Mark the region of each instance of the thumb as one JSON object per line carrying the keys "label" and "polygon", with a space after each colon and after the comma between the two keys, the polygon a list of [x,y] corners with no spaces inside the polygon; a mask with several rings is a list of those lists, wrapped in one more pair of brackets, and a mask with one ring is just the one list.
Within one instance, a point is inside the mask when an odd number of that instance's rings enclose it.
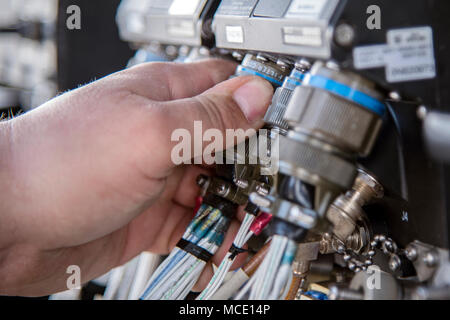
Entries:
{"label": "thumb", "polygon": [[171,139],[170,143],[165,145],[171,146],[171,150],[167,150],[169,155],[173,155],[173,148],[179,144],[181,135],[186,140],[185,134],[177,135],[176,132],[188,134],[190,138],[191,153],[183,156],[184,160],[200,157],[203,153],[203,148],[196,148],[199,144],[204,146],[212,142],[204,141],[203,136],[199,136],[199,122],[201,126],[201,135],[210,129],[215,129],[216,134],[222,134],[223,148],[230,148],[225,138],[228,129],[242,129],[246,131],[251,128],[257,129],[262,126],[262,120],[272,99],[273,93],[273,88],[269,82],[259,77],[246,76],[232,79],[219,84],[200,95],[192,98],[166,102],[160,110],[164,110],[164,130]]}

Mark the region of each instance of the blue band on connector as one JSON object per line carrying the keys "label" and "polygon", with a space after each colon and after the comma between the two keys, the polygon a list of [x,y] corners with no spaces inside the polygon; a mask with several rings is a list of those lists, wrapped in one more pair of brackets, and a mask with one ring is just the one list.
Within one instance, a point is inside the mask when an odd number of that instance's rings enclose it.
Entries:
{"label": "blue band on connector", "polygon": [[296,78],[300,80],[301,81],[303,81],[306,75],[302,72],[298,70],[294,69],[295,70],[291,73],[290,77],[292,78]]}
{"label": "blue band on connector", "polygon": [[248,69],[244,67],[242,67],[241,66],[240,71],[253,75],[261,77],[279,86],[282,86],[282,82],[279,81],[275,79],[263,74],[251,69]]}
{"label": "blue band on connector", "polygon": [[335,94],[344,98],[355,102],[364,107],[377,114],[381,117],[384,117],[386,110],[385,104],[378,100],[360,91],[353,89],[348,86],[327,78],[322,76],[314,75],[310,75],[307,85],[318,88],[323,89]]}
{"label": "blue band on connector", "polygon": [[299,81],[295,80],[291,78],[287,78],[286,81],[289,83],[294,85],[295,86],[300,86],[303,84]]}

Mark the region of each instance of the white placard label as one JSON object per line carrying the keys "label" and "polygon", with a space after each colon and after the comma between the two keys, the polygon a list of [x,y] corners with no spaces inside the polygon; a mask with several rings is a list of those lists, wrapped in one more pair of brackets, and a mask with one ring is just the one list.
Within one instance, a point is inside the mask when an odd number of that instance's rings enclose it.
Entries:
{"label": "white placard label", "polygon": [[433,42],[433,35],[431,27],[421,27],[419,28],[411,28],[394,30],[388,31],[387,36],[388,45],[392,50],[386,57],[386,77],[388,82],[398,82],[418,80],[432,78],[436,76]]}
{"label": "white placard label", "polygon": [[387,44],[383,45],[374,45],[358,47],[353,50],[353,55],[354,65],[356,69],[364,69],[385,67],[386,73],[386,80],[391,83],[427,79],[436,77],[436,70],[434,54],[432,29],[429,27],[419,27],[417,28],[410,28],[390,30],[387,34]]}
{"label": "white placard label", "polygon": [[386,66],[385,55],[388,50],[388,46],[383,44],[384,45],[373,45],[360,47],[356,47],[353,52],[354,61],[354,65],[356,69],[365,69],[382,67]]}
{"label": "white placard label", "polygon": [[200,0],[174,0],[170,8],[169,9],[169,14],[172,15],[193,15],[195,12],[199,4]]}
{"label": "white placard label", "polygon": [[292,27],[288,26],[283,28],[284,43],[289,44],[307,46],[322,46],[322,32],[320,27]]}
{"label": "white placard label", "polygon": [[291,4],[287,12],[286,17],[289,18],[299,18],[316,19],[320,18],[322,12],[324,8],[328,1],[329,0],[294,0]]}
{"label": "white placard label", "polygon": [[227,42],[232,43],[244,43],[244,35],[242,26],[226,26],[226,34]]}

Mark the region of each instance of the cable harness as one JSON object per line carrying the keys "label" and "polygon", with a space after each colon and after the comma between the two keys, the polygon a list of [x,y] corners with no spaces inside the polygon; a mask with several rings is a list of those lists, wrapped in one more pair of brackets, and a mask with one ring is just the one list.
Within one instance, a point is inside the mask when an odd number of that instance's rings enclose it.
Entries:
{"label": "cable harness", "polygon": [[194,219],[189,225],[182,238],[175,248],[155,272],[150,279],[140,299],[143,300],[181,300],[185,298],[197,281],[205,266],[215,253],[223,242],[225,234],[231,222],[231,216],[226,214],[221,210],[215,208],[207,204],[202,204],[198,210]]}

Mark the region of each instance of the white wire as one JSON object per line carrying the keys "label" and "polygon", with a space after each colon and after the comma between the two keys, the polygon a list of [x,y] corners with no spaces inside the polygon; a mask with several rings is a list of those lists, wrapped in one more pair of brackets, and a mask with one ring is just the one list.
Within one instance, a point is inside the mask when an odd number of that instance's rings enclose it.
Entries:
{"label": "white wire", "polygon": [[270,278],[272,271],[277,260],[277,257],[280,251],[282,251],[281,247],[282,245],[281,239],[277,236],[274,236],[268,254],[265,258],[261,266],[261,272],[258,272],[258,278],[255,284],[252,289],[250,296],[250,300],[263,299],[264,293],[264,289],[269,285],[271,285]]}
{"label": "white wire", "polygon": [[[232,253],[228,252],[222,261],[219,267],[212,278],[208,285],[203,291],[197,298],[197,300],[209,300],[221,286],[235,259],[229,259]],[[241,248],[250,238],[254,234],[248,231],[255,220],[255,216],[251,214],[246,214],[246,215],[237,234],[236,235],[233,243],[237,248]]]}
{"label": "white wire", "polygon": [[145,288],[146,283],[147,283],[151,276],[155,271],[157,267],[160,260],[160,256],[153,254],[149,252],[143,252],[139,257],[139,261],[130,291],[128,298],[130,300],[138,300],[142,294]]}
{"label": "white wire", "polygon": [[237,300],[241,300],[244,296],[250,289],[254,284],[257,278],[255,273],[247,282],[244,286],[239,292],[234,299]]}
{"label": "white wire", "polygon": [[[175,248],[164,262],[155,272],[147,284],[141,299],[149,300],[166,299],[170,300],[175,299],[184,299],[199,278],[206,264],[206,262],[179,248]],[[221,236],[223,229],[229,222],[228,218],[224,217],[219,210],[208,207],[202,207],[203,212],[196,215],[195,219],[190,225],[182,238],[191,242],[202,248],[213,255],[218,249],[216,242]],[[244,240],[245,233],[239,237]]]}
{"label": "white wire", "polygon": [[263,276],[265,273],[269,263],[270,263],[271,257],[273,254],[274,248],[276,247],[276,243],[271,242],[271,244],[266,256],[262,262],[260,266],[254,275],[255,279],[254,285],[250,288],[250,294],[249,299],[251,300],[255,300],[256,298],[257,289],[254,288],[258,288],[262,286],[261,281],[263,280]]}
{"label": "white wire", "polygon": [[289,274],[293,272],[290,265],[282,265],[279,270],[278,275],[275,280],[272,291],[268,296],[268,300],[275,300],[279,298],[283,288],[285,287],[287,279],[289,278]]}
{"label": "white wire", "polygon": [[[164,295],[164,299],[169,299],[175,293],[180,292],[179,287],[183,288],[185,285],[189,285],[191,279],[198,279],[206,263],[189,254],[190,257],[189,262],[185,263],[179,270],[176,277],[174,277],[178,279],[174,285]],[[199,245],[204,248],[210,252],[214,252],[217,250],[217,246],[209,243],[207,239],[203,239],[205,240],[200,241]]]}
{"label": "white wire", "polygon": [[280,297],[281,300],[285,300],[287,296],[289,293],[290,286],[293,280],[293,273],[291,269],[291,273],[290,271],[289,276],[285,287],[283,292]]}
{"label": "white wire", "polygon": [[103,296],[103,300],[113,300],[115,297],[121,281],[125,271],[125,266],[115,267],[110,273],[110,274],[105,291]]}
{"label": "white wire", "polygon": [[[289,276],[285,268],[280,267],[284,257],[285,251],[289,242],[288,238],[277,235],[273,237],[268,253],[252,278],[252,284],[250,287],[246,284],[245,289],[250,291],[249,300],[266,300],[270,298],[276,299],[280,294],[280,292]],[[237,297],[241,297],[246,293],[241,291]],[[287,270],[290,271],[290,264],[288,264]],[[275,290],[279,293],[277,295],[273,294]]]}
{"label": "white wire", "polygon": [[177,287],[175,287],[176,289],[171,294],[167,294],[167,300],[179,300],[184,299],[185,296],[183,294],[186,290],[188,294],[189,292],[195,284],[197,281],[199,276],[203,270],[206,264],[204,261],[197,260],[195,265],[193,267],[190,276],[186,277],[186,279],[182,282],[177,283]]}
{"label": "white wire", "polygon": [[129,261],[125,266],[125,270],[119,285],[116,295],[115,300],[127,300],[133,281],[136,271],[138,263],[139,256],[138,256]]}

